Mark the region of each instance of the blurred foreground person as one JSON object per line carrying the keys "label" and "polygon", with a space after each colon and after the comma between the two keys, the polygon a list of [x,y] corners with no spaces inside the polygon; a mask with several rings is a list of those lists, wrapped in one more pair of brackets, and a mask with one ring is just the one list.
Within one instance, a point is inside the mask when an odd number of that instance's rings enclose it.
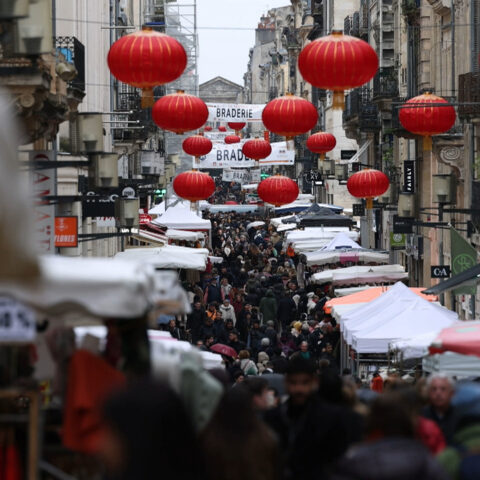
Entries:
{"label": "blurred foreground person", "polygon": [[327,474],[332,464],[347,448],[349,435],[342,414],[342,410],[335,406],[324,403],[318,394],[318,380],[314,364],[308,360],[298,356],[290,360],[285,373],[285,386],[289,397],[285,403],[276,408],[266,412],[265,419],[268,425],[277,433],[280,443],[285,479],[319,480],[327,478]]}
{"label": "blurred foreground person", "polygon": [[112,480],[151,480],[156,478],[200,480],[204,478],[195,432],[179,396],[166,384],[149,380],[143,380],[112,396],[104,405],[104,415],[105,427],[100,456],[107,469],[107,479]]}
{"label": "blurred foreground person", "polygon": [[329,480],[449,480],[448,476],[442,468],[422,444],[415,440],[415,420],[409,407],[405,405],[400,395],[392,393],[386,393],[379,396],[373,401],[368,418],[367,426],[368,434],[367,441],[361,445],[352,447],[339,462],[335,471]]}
{"label": "blurred foreground person", "polygon": [[[278,446],[273,434],[255,413],[252,396],[248,388],[238,386],[226,391],[211,420],[202,433],[200,439],[208,480],[275,480],[279,478],[278,469]],[[190,452],[182,444],[185,453]],[[167,476],[161,478],[170,478]]]}

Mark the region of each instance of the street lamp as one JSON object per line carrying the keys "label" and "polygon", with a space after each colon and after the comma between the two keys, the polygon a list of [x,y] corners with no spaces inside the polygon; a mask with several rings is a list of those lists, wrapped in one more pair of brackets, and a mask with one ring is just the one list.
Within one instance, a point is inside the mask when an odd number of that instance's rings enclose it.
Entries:
{"label": "street lamp", "polygon": [[114,153],[100,153],[92,156],[92,164],[94,183],[95,187],[106,188],[113,188],[119,186],[118,175],[118,154]]}
{"label": "street lamp", "polygon": [[29,0],[3,0],[0,4],[0,19],[5,20],[10,20],[20,18],[27,17],[29,13]]}
{"label": "street lamp", "polygon": [[103,132],[102,113],[94,112],[82,112],[77,115],[75,123],[77,138],[78,139],[76,147],[78,152],[83,153],[101,153],[103,150]]}
{"label": "street lamp", "polygon": [[433,203],[446,204],[455,203],[455,183],[451,174],[436,174],[432,175],[433,185],[432,184],[433,192]]}
{"label": "street lamp", "polygon": [[117,228],[126,228],[130,229],[138,226],[139,220],[139,209],[140,207],[139,198],[125,197],[121,197],[116,199],[115,204],[115,216],[116,224]]}
{"label": "street lamp", "polygon": [[415,193],[401,192],[398,198],[398,215],[401,217],[415,217]]}

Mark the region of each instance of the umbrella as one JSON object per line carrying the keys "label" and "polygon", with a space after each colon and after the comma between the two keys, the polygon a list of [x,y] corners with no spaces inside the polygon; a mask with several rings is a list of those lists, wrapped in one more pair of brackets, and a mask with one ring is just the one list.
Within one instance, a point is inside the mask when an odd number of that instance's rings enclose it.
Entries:
{"label": "umbrella", "polygon": [[222,355],[228,356],[232,358],[236,359],[238,355],[236,351],[233,348],[223,344],[215,344],[209,348],[211,351]]}
{"label": "umbrella", "polygon": [[260,226],[265,225],[265,222],[261,221],[255,221],[248,224],[247,225],[247,230],[251,228],[257,227]]}
{"label": "umbrella", "polygon": [[237,205],[239,204],[235,201],[229,200],[231,201],[227,201],[226,200],[225,205]]}

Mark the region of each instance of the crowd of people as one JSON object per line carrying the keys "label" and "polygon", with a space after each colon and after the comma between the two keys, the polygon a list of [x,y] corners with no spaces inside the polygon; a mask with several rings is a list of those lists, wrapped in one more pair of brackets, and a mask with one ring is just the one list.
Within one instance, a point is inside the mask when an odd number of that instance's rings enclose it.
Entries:
{"label": "crowd of people", "polygon": [[[159,455],[150,437],[143,451],[151,454],[151,460],[142,459],[143,478],[152,477],[156,468],[181,478],[230,479],[271,479],[392,480],[409,479],[436,480],[480,478],[480,408],[476,407],[460,410],[451,404],[456,385],[451,378],[442,375],[406,380],[395,374],[376,371],[372,378],[360,379],[339,367],[339,325],[323,308],[332,292],[329,287],[309,286],[298,267],[299,261],[295,253],[264,220],[240,214],[207,214],[213,225],[212,254],[222,259],[221,263],[211,264],[197,283],[185,285],[192,303],[192,311],[182,325],[172,318],[167,328],[176,339],[188,340],[202,350],[221,351],[225,369],[210,372],[224,385],[223,397],[208,425],[199,433],[190,430],[186,423],[181,423],[181,441],[177,442],[178,430]],[[148,402],[159,425],[168,425],[170,414]],[[177,404],[175,416],[189,416]],[[160,387],[152,385],[142,386],[155,392]],[[156,424],[152,421],[148,428],[153,431]],[[131,436],[123,442],[137,442]],[[152,436],[161,435],[159,427]]]}

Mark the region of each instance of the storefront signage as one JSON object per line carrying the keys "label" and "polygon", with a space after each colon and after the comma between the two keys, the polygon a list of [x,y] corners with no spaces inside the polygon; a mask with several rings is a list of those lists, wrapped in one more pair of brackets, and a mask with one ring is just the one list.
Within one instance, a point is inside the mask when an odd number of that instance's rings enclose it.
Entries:
{"label": "storefront signage", "polygon": [[415,162],[410,160],[404,162],[404,192],[411,193],[415,193]]}
{"label": "storefront signage", "polygon": [[[242,144],[214,144],[210,153],[200,158],[200,162],[198,165],[192,156],[192,164],[194,168],[205,169],[228,168],[243,168],[255,166],[255,161],[248,158],[242,153]],[[259,162],[260,166],[267,165],[293,165],[295,160],[295,151],[287,149],[286,142],[277,142],[271,144],[272,148],[272,153],[266,158]]]}
{"label": "storefront signage", "polygon": [[[34,214],[36,242],[39,248],[39,253],[54,253],[54,229],[55,207],[42,197],[55,196],[55,169],[36,169],[33,172],[32,184],[33,182],[33,193],[35,197]],[[53,161],[53,152],[49,151],[33,151],[29,153],[30,164],[34,164],[41,161]]]}
{"label": "storefront signage", "polygon": [[236,104],[206,103],[209,110],[209,114],[208,121],[211,122],[219,121],[226,122],[257,122],[261,121],[262,112],[265,107],[265,104]]}
{"label": "storefront signage", "polygon": [[450,266],[446,265],[439,265],[435,266],[431,266],[431,278],[449,278],[451,274],[451,270]]}
{"label": "storefront signage", "polygon": [[36,321],[34,312],[22,304],[10,298],[0,297],[0,343],[30,343],[35,340],[36,332]]}
{"label": "storefront signage", "polygon": [[406,217],[400,217],[396,214],[393,218],[393,233],[398,234],[404,233],[405,234],[412,234],[413,232],[414,218]]}
{"label": "storefront signage", "polygon": [[393,250],[401,249],[405,249],[406,247],[406,234],[390,232],[390,248]]}
{"label": "storefront signage", "polygon": [[341,150],[340,155],[340,159],[343,160],[350,160],[357,152],[357,150]]}
{"label": "storefront signage", "polygon": [[353,212],[353,216],[365,216],[365,208],[364,204],[353,204],[352,207]]}
{"label": "storefront signage", "polygon": [[62,216],[60,217],[55,217],[55,247],[78,247],[78,217],[74,216]]}

